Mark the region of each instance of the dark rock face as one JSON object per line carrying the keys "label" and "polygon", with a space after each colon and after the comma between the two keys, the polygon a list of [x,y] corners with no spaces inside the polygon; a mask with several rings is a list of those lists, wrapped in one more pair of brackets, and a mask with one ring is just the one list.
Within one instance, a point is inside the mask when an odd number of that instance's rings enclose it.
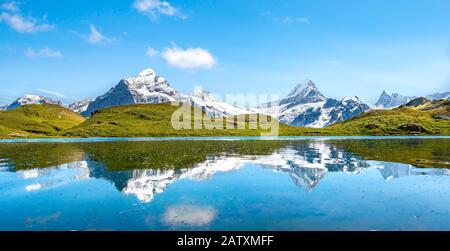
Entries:
{"label": "dark rock face", "polygon": [[356,97],[355,97],[351,99],[344,99],[336,104],[334,108],[331,111],[329,115],[330,118],[328,123],[326,124],[328,125],[347,120],[356,116],[360,115],[364,113],[370,109],[370,107],[362,102]]}
{"label": "dark rock face", "polygon": [[418,124],[405,124],[403,125],[402,125],[398,128],[401,129],[403,131],[411,133],[417,133],[426,132],[425,128],[422,126]]}
{"label": "dark rock face", "polygon": [[124,80],[121,80],[118,85],[113,88],[104,95],[99,97],[89,104],[88,108],[84,112],[80,113],[84,116],[90,117],[94,112],[100,109],[116,106],[134,104],[134,99],[132,95],[128,89],[128,86],[124,82]]}
{"label": "dark rock face", "polygon": [[327,100],[323,107],[325,109],[332,108],[338,106],[340,102],[338,100],[331,98],[327,99]]}
{"label": "dark rock face", "polygon": [[294,119],[291,123],[290,125],[298,126],[302,126],[307,125],[313,123],[318,120],[322,113],[322,110],[320,109],[309,108],[306,112],[301,114]]}
{"label": "dark rock face", "polygon": [[377,129],[380,127],[378,125],[374,124],[369,124],[365,126],[365,128],[371,130]]}
{"label": "dark rock face", "polygon": [[435,119],[448,120],[450,120],[450,114],[447,114],[444,113],[440,114],[436,114],[432,117]]}

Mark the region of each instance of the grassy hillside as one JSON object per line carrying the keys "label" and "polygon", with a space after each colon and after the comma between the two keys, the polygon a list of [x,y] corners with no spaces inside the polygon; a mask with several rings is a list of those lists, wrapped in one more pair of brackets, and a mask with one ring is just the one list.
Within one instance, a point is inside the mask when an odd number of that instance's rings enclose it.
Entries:
{"label": "grassy hillside", "polygon": [[[389,110],[377,110],[371,111],[362,115],[340,123],[328,127],[334,134],[371,135],[450,135],[450,101],[446,100],[433,101],[423,100],[419,101],[420,98],[410,102],[406,105],[401,107]],[[419,100],[417,103],[413,102]]]}
{"label": "grassy hillside", "polygon": [[[15,110],[0,112],[0,137],[46,137],[50,136],[69,137],[152,137],[175,136],[259,136],[270,131],[262,128],[249,128],[249,122],[252,118],[247,115],[236,117],[230,121],[225,122],[227,127],[232,129],[194,129],[193,125],[199,121],[191,120],[191,129],[182,129],[178,130],[173,128],[171,122],[172,114],[179,108],[168,104],[157,104],[155,105],[134,105],[114,107],[98,111],[90,119],[86,120],[81,116],[57,105],[34,105],[21,107]],[[334,135],[450,135],[450,101],[441,100],[433,102],[425,99],[416,99],[404,106],[389,110],[375,110],[343,122],[322,129],[298,127],[279,124],[279,136]],[[245,129],[236,129],[238,122],[244,116],[245,118]],[[212,120],[218,123],[223,123],[218,121]]]}
{"label": "grassy hillside", "polygon": [[54,136],[65,130],[81,123],[86,119],[80,115],[60,106],[48,104],[42,105],[31,105],[23,106],[13,110],[5,111],[0,111],[0,137],[6,138],[13,137],[31,137]]}
{"label": "grassy hillside", "polygon": [[[246,117],[246,129],[242,130],[234,129],[194,129],[194,119],[191,120],[191,129],[182,129],[178,130],[173,128],[171,122],[172,114],[179,108],[168,104],[158,104],[154,105],[132,105],[109,108],[97,112],[92,117],[81,124],[64,132],[62,135],[72,137],[89,137],[93,136],[110,137],[110,136],[117,137],[125,136],[132,137],[147,137],[170,136],[260,136],[261,133],[270,131],[261,128],[253,129],[249,129],[249,116]],[[292,135],[300,135],[317,134],[318,130],[309,128],[295,127],[280,124],[280,130],[284,133],[288,133]],[[234,118],[233,128],[238,119]]]}

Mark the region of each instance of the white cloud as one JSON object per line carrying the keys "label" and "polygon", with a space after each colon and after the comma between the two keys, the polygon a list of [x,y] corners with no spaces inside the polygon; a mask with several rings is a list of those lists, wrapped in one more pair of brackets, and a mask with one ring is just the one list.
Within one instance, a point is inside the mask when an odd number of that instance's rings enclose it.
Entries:
{"label": "white cloud", "polygon": [[28,48],[25,52],[25,56],[31,58],[39,57],[46,58],[62,58],[63,56],[63,55],[60,51],[54,50],[48,48],[44,48],[36,51],[34,49],[30,48]]}
{"label": "white cloud", "polygon": [[36,89],[36,91],[48,94],[50,94],[59,98],[66,98],[66,95],[63,94],[58,92],[48,90],[44,89]]}
{"label": "white cloud", "polygon": [[172,47],[165,48],[162,53],[162,57],[168,64],[178,68],[185,69],[209,69],[216,65],[217,61],[215,57],[210,53],[206,50],[202,48],[191,48],[183,49],[178,47],[174,44],[172,44]]}
{"label": "white cloud", "polygon": [[163,220],[166,224],[174,226],[181,226],[185,225],[190,226],[198,226],[196,227],[204,226],[210,224],[214,220],[216,216],[216,212],[214,208],[210,207],[201,207],[193,205],[176,205],[178,206],[169,207],[166,211],[163,217]]}
{"label": "white cloud", "polygon": [[280,23],[286,24],[295,23],[300,23],[309,24],[310,22],[308,18],[306,17],[292,17],[288,16],[286,17],[275,17],[274,16],[273,21]]}
{"label": "white cloud", "polygon": [[133,4],[133,8],[134,8],[139,12],[144,15],[148,16],[153,19],[156,19],[160,15],[174,16],[182,18],[186,18],[186,16],[181,13],[177,8],[173,7],[170,3],[166,1],[156,0],[135,0]]}
{"label": "white cloud", "polygon": [[148,57],[154,57],[158,55],[159,53],[157,50],[151,47],[149,47],[148,49],[147,47],[146,54]]}
{"label": "white cloud", "polygon": [[4,3],[0,5],[0,8],[4,9],[8,11],[14,12],[18,12],[20,11],[19,4],[17,2],[13,1],[11,2]]}
{"label": "white cloud", "polygon": [[100,33],[97,29],[92,23],[90,26],[90,33],[87,37],[87,41],[92,44],[99,44],[106,43],[114,41],[114,39],[109,38]]}
{"label": "white cloud", "polygon": [[0,9],[4,10],[0,14],[0,22],[4,22],[11,28],[15,30],[20,33],[34,33],[54,29],[54,26],[46,23],[45,17],[40,20],[31,16],[26,16],[22,15],[21,11],[17,2],[8,2],[0,5]]}

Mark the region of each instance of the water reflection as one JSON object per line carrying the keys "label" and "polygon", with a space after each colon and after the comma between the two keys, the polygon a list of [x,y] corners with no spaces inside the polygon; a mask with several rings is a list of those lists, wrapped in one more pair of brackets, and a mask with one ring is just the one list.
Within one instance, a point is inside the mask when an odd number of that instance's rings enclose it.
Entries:
{"label": "water reflection", "polygon": [[[348,150],[349,145],[354,146],[354,142],[302,141],[300,142],[252,142],[228,142],[188,143],[180,147],[180,142],[139,143],[139,142],[71,144],[52,145],[49,153],[38,147],[42,145],[13,145],[15,150],[27,151],[27,155],[15,155],[14,151],[0,151],[0,171],[12,173],[25,182],[19,182],[23,190],[30,192],[55,188],[72,182],[91,178],[108,180],[123,194],[135,196],[139,201],[148,203],[177,181],[185,179],[199,181],[207,180],[220,173],[227,173],[248,166],[256,166],[289,175],[295,185],[311,192],[329,172],[338,172],[357,175],[367,169],[376,169],[385,180],[417,175],[450,175],[450,169],[428,169],[418,168],[410,164],[367,160],[367,155],[360,155],[372,146],[371,142],[360,143],[359,154]],[[182,222],[206,222],[214,218],[214,210],[210,208],[201,209],[182,205],[166,211],[166,223],[177,225],[176,219]],[[35,168],[36,164],[43,166],[56,164],[60,164],[45,168]],[[199,219],[197,212],[203,212],[200,216],[208,218]],[[432,159],[427,159],[427,163],[432,163]],[[25,167],[34,167],[30,169],[20,169]],[[8,189],[18,189],[14,186]],[[437,152],[436,148],[430,151]],[[38,153],[45,154],[46,158]],[[0,188],[3,191],[8,188]]]}

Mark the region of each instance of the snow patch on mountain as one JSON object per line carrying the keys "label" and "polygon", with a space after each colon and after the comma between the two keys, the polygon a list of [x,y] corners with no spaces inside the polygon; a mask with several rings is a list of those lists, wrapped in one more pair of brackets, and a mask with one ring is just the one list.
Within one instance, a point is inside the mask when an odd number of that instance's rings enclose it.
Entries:
{"label": "snow patch on mountain", "polygon": [[213,117],[225,117],[234,115],[250,113],[250,112],[247,108],[240,106],[221,101],[220,97],[208,92],[201,89],[196,89],[193,94],[188,96],[184,96],[182,102],[202,109],[208,116]]}
{"label": "snow patch on mountain", "polygon": [[260,113],[269,115],[278,119],[280,122],[296,126],[301,126],[317,128],[321,128],[359,115],[369,110],[369,106],[365,104],[357,97],[344,98],[340,101],[326,97],[322,94],[311,80],[306,80],[304,83],[297,85],[294,89],[286,98],[274,103],[269,108],[264,108],[259,110]]}
{"label": "snow patch on mountain", "polygon": [[55,101],[49,98],[37,95],[35,95],[27,94],[17,99],[12,103],[8,106],[7,105],[6,110],[12,110],[24,105],[41,104],[53,104],[62,106],[63,104],[59,101]]}
{"label": "snow patch on mountain", "polygon": [[450,92],[444,92],[442,93],[437,93],[431,94],[426,96],[427,99],[432,100],[445,99],[450,100]]}
{"label": "snow patch on mountain", "polygon": [[134,77],[126,78],[122,80],[108,92],[89,103],[87,107],[81,114],[88,117],[97,110],[115,106],[135,104],[154,104],[170,102],[179,102],[189,104],[200,108],[209,115],[215,117],[220,117],[245,113],[248,111],[245,108],[223,102],[219,98],[208,92],[203,90],[197,91],[190,95],[180,93],[170,86],[166,79],[156,74],[154,70],[150,69],[146,69]]}
{"label": "snow patch on mountain", "polygon": [[[404,105],[410,101],[414,99],[420,97],[418,96],[405,96],[398,93],[395,93],[391,94],[387,91],[383,89],[382,95],[381,93],[380,97],[375,105],[375,108],[382,109],[389,109],[397,107]],[[436,93],[424,96],[426,98],[433,101],[433,100],[444,99],[450,100],[450,92],[444,92],[442,93]]]}
{"label": "snow patch on mountain", "polygon": [[89,104],[86,110],[81,114],[85,116],[91,116],[91,114],[97,110],[110,107],[117,106],[135,104],[154,104],[175,101],[179,93],[169,85],[169,84],[164,78],[157,75],[153,69],[146,69],[138,74],[137,76],[123,79],[105,94],[97,98]]}
{"label": "snow patch on mountain", "polygon": [[387,109],[394,108],[407,103],[411,100],[415,98],[413,97],[404,96],[398,93],[395,93],[391,94],[385,90],[384,89],[379,99],[375,105],[376,108],[383,109]]}
{"label": "snow patch on mountain", "polygon": [[93,100],[89,99],[85,99],[87,100],[78,101],[68,105],[68,108],[74,112],[79,113],[85,112],[87,109],[89,105]]}

